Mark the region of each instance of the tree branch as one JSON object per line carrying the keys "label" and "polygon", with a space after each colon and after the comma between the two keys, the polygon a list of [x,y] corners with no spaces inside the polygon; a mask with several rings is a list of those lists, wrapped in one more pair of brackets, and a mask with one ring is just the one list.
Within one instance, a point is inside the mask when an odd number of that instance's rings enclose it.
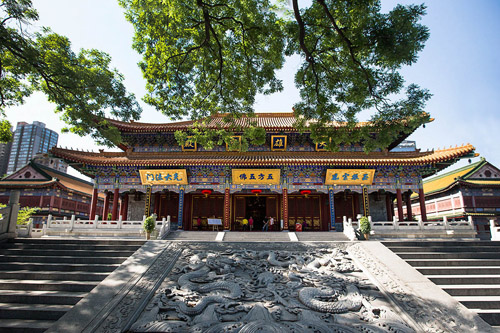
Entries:
{"label": "tree branch", "polygon": [[315,68],[315,61],[314,57],[307,47],[305,43],[305,27],[304,23],[300,14],[300,10],[298,4],[298,0],[292,0],[293,8],[295,17],[299,27],[299,41],[300,47],[306,56],[306,60],[310,65],[307,67],[311,66],[312,71],[315,78],[315,84],[316,100],[319,96],[319,80],[318,75]]}
{"label": "tree branch", "polygon": [[368,87],[370,93],[374,98],[381,99],[374,91],[373,85],[370,80],[370,75],[367,70],[362,64],[356,57],[354,53],[354,47],[352,43],[338,26],[335,19],[329,10],[324,0],[317,0],[323,8],[326,15],[332,24],[335,30],[342,39],[343,39],[347,46],[352,60],[356,64],[357,64],[364,74]]}

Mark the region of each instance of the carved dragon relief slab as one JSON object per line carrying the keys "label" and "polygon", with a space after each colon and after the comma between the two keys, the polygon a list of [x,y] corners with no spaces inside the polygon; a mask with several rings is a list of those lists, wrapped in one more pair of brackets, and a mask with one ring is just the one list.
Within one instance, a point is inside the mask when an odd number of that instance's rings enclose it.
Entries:
{"label": "carved dragon relief slab", "polygon": [[340,247],[296,246],[280,247],[231,246],[227,245],[223,248],[198,245],[188,246],[183,252],[170,273],[165,279],[131,328],[131,332],[320,332],[415,332],[394,310],[383,295],[356,266],[346,251]]}

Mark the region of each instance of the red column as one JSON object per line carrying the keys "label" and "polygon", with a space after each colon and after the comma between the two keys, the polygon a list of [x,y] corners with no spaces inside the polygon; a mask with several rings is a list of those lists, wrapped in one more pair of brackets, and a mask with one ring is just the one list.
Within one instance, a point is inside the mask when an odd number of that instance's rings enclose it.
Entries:
{"label": "red column", "polygon": [[356,220],[357,215],[360,214],[359,198],[359,194],[358,193],[354,193],[352,194],[354,203],[354,209],[355,213],[353,217],[353,220]]}
{"label": "red column", "polygon": [[388,221],[392,221],[393,219],[393,212],[392,201],[390,193],[386,192],[386,205],[387,217]]}
{"label": "red column", "polygon": [[397,189],[396,191],[397,197],[397,205],[398,215],[399,221],[403,221],[404,219],[402,204],[402,196],[401,189]]}
{"label": "red column", "polygon": [[106,191],[106,195],[104,203],[103,218],[103,220],[108,220],[109,204],[111,194],[112,193],[108,191],[107,193]]}
{"label": "red column", "polygon": [[155,199],[154,208],[154,212],[157,216],[157,221],[160,217],[159,207],[160,199],[160,193],[158,192],[156,193],[155,194]]}
{"label": "red column", "polygon": [[224,228],[225,230],[229,230],[230,228],[230,189],[228,188],[225,189],[224,202]]}
{"label": "red column", "polygon": [[422,221],[427,221],[426,210],[425,197],[424,193],[423,188],[420,188],[419,191],[419,199],[421,215]]}
{"label": "red column", "polygon": [[407,213],[408,221],[411,221],[413,218],[411,203],[411,192],[408,192],[406,196],[406,201]]}
{"label": "red column", "polygon": [[122,199],[122,203],[123,209],[121,216],[122,214],[122,218],[124,221],[127,220],[128,208],[128,203],[129,197],[128,193],[125,193]]}
{"label": "red column", "polygon": [[118,205],[119,193],[119,189],[115,187],[114,192],[113,198],[112,215],[111,220],[115,221],[116,220],[118,219]]}
{"label": "red column", "polygon": [[98,189],[94,187],[91,201],[89,216],[89,220],[93,220],[95,218],[97,206],[98,196]]}
{"label": "red column", "polygon": [[283,209],[283,230],[288,230],[288,218],[289,214],[288,209],[288,197],[287,190],[285,187],[282,191],[283,196],[282,194],[283,203],[282,201]]}

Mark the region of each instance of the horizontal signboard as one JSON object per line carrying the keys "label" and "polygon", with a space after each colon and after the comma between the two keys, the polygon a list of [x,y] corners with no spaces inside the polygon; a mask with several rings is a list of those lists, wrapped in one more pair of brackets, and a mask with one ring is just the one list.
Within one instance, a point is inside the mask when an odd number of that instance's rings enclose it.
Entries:
{"label": "horizontal signboard", "polygon": [[325,185],[372,185],[374,176],[375,172],[375,169],[328,169],[326,174]]}
{"label": "horizontal signboard", "polygon": [[139,170],[142,184],[145,185],[177,185],[175,184],[183,185],[188,184],[187,180],[187,173],[185,169],[172,169],[170,170]]}
{"label": "horizontal signboard", "polygon": [[233,184],[245,184],[249,185],[256,184],[265,184],[278,185],[280,182],[280,169],[232,169],[232,180]]}

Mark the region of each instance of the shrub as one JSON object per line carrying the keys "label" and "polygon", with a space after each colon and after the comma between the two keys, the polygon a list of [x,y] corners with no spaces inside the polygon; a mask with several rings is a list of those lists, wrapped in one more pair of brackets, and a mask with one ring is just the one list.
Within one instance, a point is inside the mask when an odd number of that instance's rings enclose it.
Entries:
{"label": "shrub", "polygon": [[362,234],[369,234],[371,230],[371,226],[367,217],[364,216],[360,218],[359,221],[360,230]]}
{"label": "shrub", "polygon": [[36,213],[39,209],[40,208],[30,207],[24,207],[20,209],[18,213],[17,222],[18,225],[23,225],[28,223],[32,215]]}
{"label": "shrub", "polygon": [[154,214],[146,218],[143,224],[143,228],[146,232],[151,233],[155,230],[156,226],[156,215]]}

